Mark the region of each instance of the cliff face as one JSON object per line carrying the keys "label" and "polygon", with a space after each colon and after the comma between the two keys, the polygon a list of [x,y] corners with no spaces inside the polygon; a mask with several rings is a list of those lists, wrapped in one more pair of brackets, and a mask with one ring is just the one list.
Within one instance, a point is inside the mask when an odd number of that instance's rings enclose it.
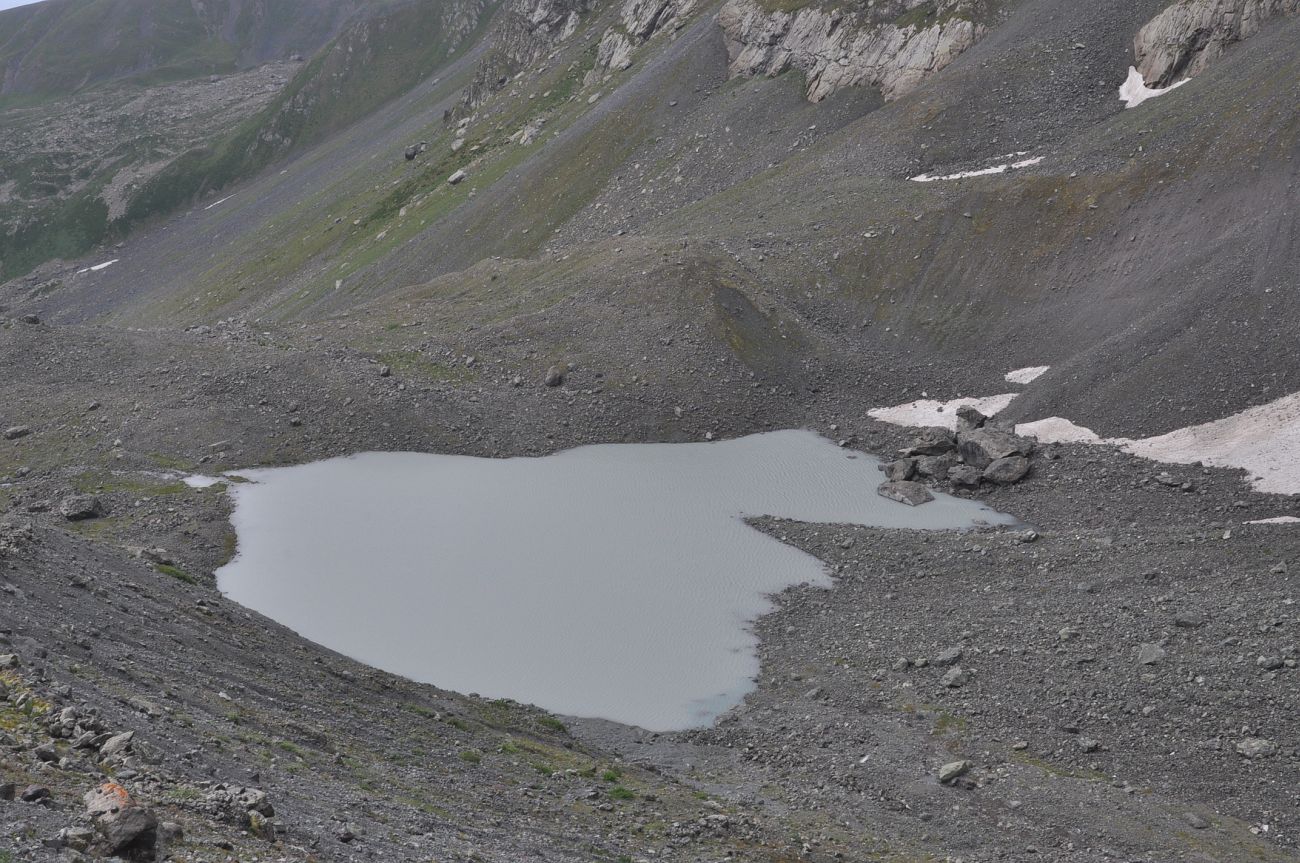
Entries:
{"label": "cliff face", "polygon": [[933,3],[916,0],[874,4],[865,9],[808,6],[794,11],[771,10],[757,0],[728,0],[718,15],[726,40],[732,75],[778,75],[793,68],[806,74],[808,99],[818,102],[837,90],[854,85],[878,86],[886,99],[895,99],[917,86],[927,76],[945,67],[983,35],[986,29],[979,19],[985,11],[982,0],[942,0]]}
{"label": "cliff face", "polygon": [[1253,36],[1271,19],[1284,15],[1300,13],[1300,0],[1177,0],[1141,29],[1134,41],[1135,65],[1149,86],[1164,87],[1181,78],[1195,76],[1233,44]]}
{"label": "cliff face", "polygon": [[509,0],[500,13],[487,54],[464,93],[460,107],[454,114],[459,117],[470,113],[512,77],[549,53],[560,43],[573,34],[591,5],[589,0]]}

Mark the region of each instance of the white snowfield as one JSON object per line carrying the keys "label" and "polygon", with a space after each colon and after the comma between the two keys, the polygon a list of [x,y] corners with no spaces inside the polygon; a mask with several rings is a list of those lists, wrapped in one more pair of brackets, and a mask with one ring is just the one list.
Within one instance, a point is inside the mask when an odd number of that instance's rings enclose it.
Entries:
{"label": "white snowfield", "polygon": [[97,272],[103,270],[119,261],[121,259],[113,259],[93,266],[87,267],[77,271],[77,274],[82,274],[88,272]]}
{"label": "white snowfield", "polygon": [[944,402],[930,399],[923,399],[892,407],[874,409],[869,411],[870,416],[880,421],[902,426],[925,427],[942,427],[955,431],[957,418],[956,413],[957,409],[964,406],[972,406],[987,416],[991,416],[1005,409],[1018,393],[1008,393],[981,398],[959,398]]}
{"label": "white snowfield", "polygon": [[1175,83],[1166,88],[1151,88],[1147,86],[1142,76],[1135,67],[1130,66],[1128,76],[1126,80],[1119,90],[1119,98],[1126,103],[1126,108],[1133,108],[1150,99],[1166,94],[1188,82],[1191,78],[1186,78]]}
{"label": "white snowfield", "polygon": [[955,180],[1002,174],[1010,170],[1017,170],[1033,166],[1042,162],[1045,158],[1040,156],[1011,163],[1004,163],[981,169],[945,175],[935,176],[923,174],[910,178],[912,181],[925,183],[938,181]]}
{"label": "white snowfield", "polygon": [[[1046,443],[1108,444],[1155,461],[1177,464],[1201,463],[1208,466],[1243,469],[1251,473],[1251,483],[1257,491],[1280,494],[1300,494],[1300,392],[1219,420],[1143,439],[1103,438],[1090,429],[1058,416],[1016,425],[1016,433]],[[1001,412],[1014,400],[1016,394],[1005,394],[980,398],[965,397],[943,402],[927,399],[869,411],[870,417],[893,424],[914,427],[935,426],[955,429],[957,407],[970,404],[989,417]]]}
{"label": "white snowfield", "polygon": [[1290,516],[1281,516],[1277,517],[1248,521],[1244,524],[1253,525],[1275,525],[1300,524],[1300,517]]}
{"label": "white snowfield", "polygon": [[1127,451],[1156,460],[1174,463],[1190,463],[1199,461],[1210,466],[1244,468],[1253,474],[1253,485],[1259,491],[1286,494],[1300,493],[1300,392],[1216,421],[1129,443],[1124,446]]}
{"label": "white snowfield", "polygon": [[1050,366],[1035,366],[1014,370],[1005,374],[1005,380],[1011,383],[1025,385],[1029,384],[1050,370]]}

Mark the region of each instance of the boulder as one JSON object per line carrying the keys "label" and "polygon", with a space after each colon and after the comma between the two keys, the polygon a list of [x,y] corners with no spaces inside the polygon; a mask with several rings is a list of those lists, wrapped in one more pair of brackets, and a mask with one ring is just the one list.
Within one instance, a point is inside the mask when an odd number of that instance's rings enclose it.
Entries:
{"label": "boulder", "polygon": [[929,427],[922,430],[902,454],[906,456],[936,456],[956,451],[958,447],[954,434],[946,429],[938,427]]}
{"label": "boulder", "polygon": [[19,798],[22,802],[33,803],[40,802],[46,800],[50,797],[50,791],[48,787],[37,785],[29,785],[20,793]]}
{"label": "boulder", "polygon": [[993,461],[984,469],[983,478],[991,482],[1002,485],[1009,485],[1018,482],[1030,472],[1030,461],[1021,455],[1003,457]]}
{"label": "boulder", "polygon": [[105,856],[117,856],[134,861],[154,861],[156,854],[158,819],[152,810],[142,806],[132,805],[125,808],[104,814],[95,820],[95,828],[100,837],[96,845],[99,852]]}
{"label": "boulder", "polygon": [[972,761],[962,760],[945,764],[939,768],[938,777],[941,784],[949,784],[968,773],[973,767]]}
{"label": "boulder", "polygon": [[459,169],[448,177],[447,182],[452,185],[457,185],[469,176],[466,171],[462,169]]}
{"label": "boulder", "polygon": [[957,420],[956,428],[958,435],[976,430],[984,427],[988,418],[977,409],[969,405],[965,405],[958,408],[956,412]]}
{"label": "boulder", "polygon": [[881,484],[877,490],[879,495],[888,499],[911,506],[918,506],[933,500],[933,496],[927,488],[919,483],[908,481],[890,481]]}
{"label": "boulder", "polygon": [[1158,664],[1164,660],[1166,656],[1166,652],[1161,646],[1151,643],[1144,643],[1139,647],[1137,660],[1140,665],[1153,665]]}
{"label": "boulder", "polygon": [[14,440],[22,438],[30,434],[31,430],[29,426],[21,425],[7,428],[3,433],[4,440]]}
{"label": "boulder", "polygon": [[940,679],[940,684],[947,688],[959,688],[965,685],[969,679],[969,675],[963,670],[961,666],[955,665],[948,669]]}
{"label": "boulder", "polygon": [[74,521],[98,518],[105,514],[102,502],[95,495],[76,495],[64,499],[60,505],[60,513],[69,521]]}
{"label": "boulder", "polygon": [[93,818],[124,809],[135,804],[124,787],[114,782],[107,782],[85,794],[83,799],[87,809],[87,814]]}
{"label": "boulder", "polygon": [[1277,747],[1274,742],[1265,738],[1253,737],[1247,737],[1238,742],[1235,748],[1239,754],[1248,759],[1254,759],[1272,756],[1277,752]]}
{"label": "boulder", "polygon": [[948,479],[954,488],[978,488],[982,475],[982,470],[966,464],[957,464],[948,473]]}
{"label": "boulder", "polygon": [[564,383],[565,377],[564,369],[557,365],[548,368],[544,378],[544,382],[547,387],[559,387]]}
{"label": "boulder", "polygon": [[955,452],[934,456],[924,456],[916,459],[916,472],[923,477],[929,478],[941,481],[948,478],[949,472],[958,462]]}
{"label": "boulder", "polygon": [[100,748],[99,753],[101,758],[107,759],[122,753],[129,747],[134,736],[134,731],[129,731],[114,736],[108,739]]}
{"label": "boulder", "polygon": [[985,427],[964,433],[958,439],[958,451],[962,459],[966,464],[983,470],[996,460],[1010,456],[1030,456],[1033,451],[1033,442],[1007,431]]}
{"label": "boulder", "polygon": [[884,470],[885,475],[889,481],[904,481],[912,479],[916,472],[916,461],[912,459],[900,459],[885,465]]}

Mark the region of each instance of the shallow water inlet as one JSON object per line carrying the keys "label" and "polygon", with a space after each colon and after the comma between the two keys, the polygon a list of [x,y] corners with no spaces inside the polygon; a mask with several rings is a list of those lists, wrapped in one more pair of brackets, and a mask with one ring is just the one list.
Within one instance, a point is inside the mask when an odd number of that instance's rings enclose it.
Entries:
{"label": "shallow water inlet", "polygon": [[878,461],[805,431],[781,431],[714,443],[596,445],[538,458],[497,459],[413,453],[368,453],[294,467],[240,471],[250,482],[232,488],[240,553],[218,573],[220,589],[231,598],[290,627],[308,638],[368,664],[438,687],[529,702],[561,714],[600,717],[661,731],[703,725],[744,698],[759,668],[750,622],[770,608],[770,595],[798,583],[830,584],[820,561],[749,526],[744,519],[759,516],[892,528],[949,529],[1014,522],[980,505],[943,495],[916,509],[880,498]]}

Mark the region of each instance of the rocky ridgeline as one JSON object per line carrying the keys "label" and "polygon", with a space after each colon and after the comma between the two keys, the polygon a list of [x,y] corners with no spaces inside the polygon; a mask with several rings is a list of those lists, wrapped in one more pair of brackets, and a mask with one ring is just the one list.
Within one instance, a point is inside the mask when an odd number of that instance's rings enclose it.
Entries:
{"label": "rocky ridgeline", "polygon": [[[183,809],[214,824],[217,832],[239,832],[262,841],[276,837],[273,808],[262,790],[225,783],[201,782],[193,785],[166,774],[162,753],[139,738],[135,730],[110,727],[97,707],[76,703],[68,686],[40,687],[25,680],[17,654],[0,654],[0,729],[0,767],[0,806],[37,806],[48,816],[39,820],[40,824],[66,824],[39,838],[41,845],[71,862],[112,857],[130,861],[164,860],[184,839],[185,831],[178,821],[170,819],[164,809]],[[147,802],[165,797],[184,803],[159,804]],[[138,698],[142,711],[152,706]]]}
{"label": "rocky ridgeline", "polygon": [[947,484],[954,490],[974,490],[983,484],[1012,485],[1024,479],[1032,469],[1031,458],[1035,450],[1034,442],[1007,430],[989,425],[988,418],[972,407],[966,406],[957,410],[958,421],[955,433],[944,428],[934,427],[923,429],[911,445],[902,451],[902,458],[883,466],[887,479],[878,489],[880,495],[915,507],[934,499],[925,482],[935,485]]}
{"label": "rocky ridgeline", "polygon": [[847,86],[862,85],[878,87],[887,100],[895,99],[915,88],[923,79],[945,67],[982,37],[987,29],[978,21],[986,12],[983,0],[952,0],[875,3],[859,8],[813,4],[791,11],[775,9],[760,0],[728,0],[718,15],[728,49],[730,74],[777,76],[792,68],[805,73],[807,99],[816,102]]}
{"label": "rocky ridgeline", "polygon": [[1300,13],[1300,0],[1179,0],[1166,8],[1140,30],[1134,42],[1135,65],[1149,87],[1165,87],[1182,78],[1197,75],[1235,43],[1253,36],[1270,20],[1283,15]]}

